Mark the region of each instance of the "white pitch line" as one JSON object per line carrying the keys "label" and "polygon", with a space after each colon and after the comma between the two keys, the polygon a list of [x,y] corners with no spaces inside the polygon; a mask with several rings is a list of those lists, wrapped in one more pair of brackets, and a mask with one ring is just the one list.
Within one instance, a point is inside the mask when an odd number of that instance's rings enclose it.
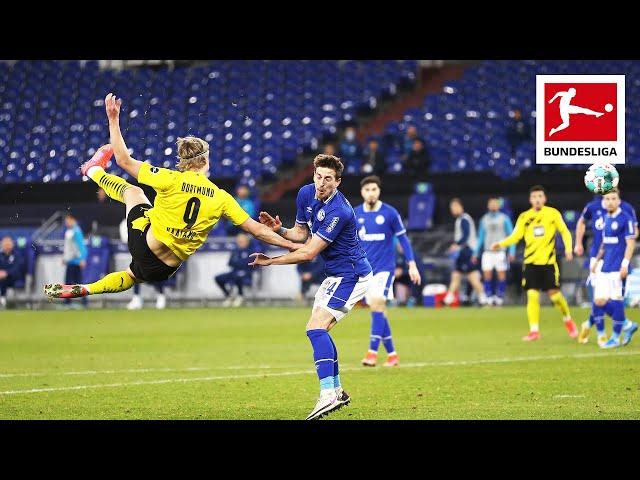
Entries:
{"label": "white pitch line", "polygon": [[262,365],[258,366],[234,366],[212,367],[197,367],[175,368],[147,368],[133,369],[111,370],[92,370],[82,371],[60,372],[29,372],[7,373],[0,373],[0,378],[39,376],[66,375],[76,375],[80,376],[85,375],[113,374],[124,373],[142,373],[165,372],[178,372],[201,371],[224,370],[255,370],[281,368],[289,368],[293,366],[275,366]]}
{"label": "white pitch line", "polygon": [[[61,387],[55,387],[21,390],[1,391],[0,395],[9,395],[35,393],[78,390],[143,385],[198,382],[221,380],[249,378],[260,378],[286,376],[315,373],[315,370],[300,370],[298,371],[237,375],[215,376],[202,377],[138,381],[106,384],[84,385]],[[559,355],[519,357],[484,360],[459,361],[412,363],[403,364],[401,368],[414,368],[448,366],[460,366],[496,363],[512,363],[528,361],[574,358],[610,357],[640,355],[640,351],[631,351],[633,352],[607,353],[603,352],[568,355]],[[374,370],[358,367],[343,367],[341,371],[351,371],[370,372]]]}

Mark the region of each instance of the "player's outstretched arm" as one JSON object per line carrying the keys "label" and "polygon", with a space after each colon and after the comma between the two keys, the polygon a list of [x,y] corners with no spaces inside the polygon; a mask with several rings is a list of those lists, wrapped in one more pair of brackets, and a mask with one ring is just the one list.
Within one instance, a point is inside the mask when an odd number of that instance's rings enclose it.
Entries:
{"label": "player's outstretched arm", "polygon": [[120,107],[122,103],[122,99],[116,99],[115,95],[109,93],[105,99],[105,107],[109,123],[110,140],[118,166],[137,179],[140,167],[143,162],[133,159],[130,155],[120,129],[119,122]]}
{"label": "player's outstretched arm", "polygon": [[260,224],[261,223],[288,240],[299,243],[305,243],[309,235],[308,226],[297,223],[292,228],[288,229],[284,228],[282,223],[277,214],[274,219],[268,212],[262,211],[259,215]]}
{"label": "player's outstretched arm", "polygon": [[513,245],[520,241],[523,237],[525,232],[524,221],[522,214],[518,218],[515,226],[512,233],[504,239],[491,245],[491,250],[494,251]]}
{"label": "player's outstretched arm", "polygon": [[259,223],[251,218],[249,218],[237,226],[242,229],[242,230],[252,235],[258,240],[293,251],[300,249],[303,245],[294,243],[284,238],[276,233],[265,225]]}
{"label": "player's outstretched arm", "polygon": [[583,241],[584,236],[586,228],[585,220],[581,217],[578,221],[576,225],[575,240],[574,253],[579,256],[582,256],[584,252]]}
{"label": "player's outstretched arm", "polygon": [[261,266],[280,265],[297,264],[307,262],[312,260],[323,250],[330,244],[315,234],[309,242],[297,250],[278,257],[271,258],[261,253],[254,253],[250,255],[254,261],[248,264],[252,266]]}
{"label": "player's outstretched arm", "polygon": [[554,100],[560,96],[561,96],[561,92],[557,92],[554,97],[551,100],[550,99],[548,103],[550,104],[554,102]]}

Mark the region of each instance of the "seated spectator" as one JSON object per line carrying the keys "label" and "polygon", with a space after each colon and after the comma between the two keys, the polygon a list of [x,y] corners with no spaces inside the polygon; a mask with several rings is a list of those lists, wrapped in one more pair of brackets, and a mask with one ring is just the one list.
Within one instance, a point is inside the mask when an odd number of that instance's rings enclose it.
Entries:
{"label": "seated spectator", "polygon": [[385,173],[386,165],[385,155],[380,148],[379,141],[375,138],[371,138],[369,141],[368,146],[364,153],[364,162],[362,166],[362,173],[369,175],[372,174],[379,176],[381,176]]}
{"label": "seated spectator", "polygon": [[244,185],[240,185],[237,190],[236,200],[241,207],[248,213],[251,218],[257,218],[256,216],[257,214],[254,201],[250,197],[250,191],[248,187]]}
{"label": "seated spectator", "polygon": [[506,136],[507,140],[511,147],[511,152],[512,156],[515,156],[518,146],[522,143],[528,140],[532,140],[530,127],[529,123],[524,121],[520,109],[515,109],[511,123],[507,129]]}
{"label": "seated spectator", "polygon": [[[225,300],[222,305],[226,307],[230,306],[239,307],[244,303],[243,292],[244,285],[251,282],[252,268],[248,265],[251,260],[248,256],[255,251],[251,244],[250,239],[246,234],[241,233],[236,236],[236,248],[231,254],[228,265],[231,267],[231,271],[217,275],[213,278],[225,295]],[[238,291],[238,295],[232,299],[230,292],[227,288],[229,284],[237,286]]]}
{"label": "seated spectator", "polygon": [[404,139],[403,143],[404,159],[406,160],[411,153],[413,149],[414,141],[419,139],[423,141],[418,134],[417,128],[413,125],[410,125],[407,129]]}
{"label": "seated spectator", "polygon": [[360,160],[361,156],[361,150],[359,145],[356,139],[356,131],[354,127],[347,127],[345,131],[344,140],[340,143],[339,156],[343,161],[346,167],[350,161]]}
{"label": "seated spectator", "polygon": [[14,243],[12,237],[7,236],[2,239],[0,255],[0,309],[6,308],[6,295],[8,287],[13,287],[16,281],[22,278],[24,262],[20,253],[14,249]]}
{"label": "seated spectator", "polygon": [[405,172],[415,181],[425,180],[431,163],[428,152],[422,139],[418,138],[413,141],[412,150],[408,156],[405,165]]}
{"label": "seated spectator", "polygon": [[326,155],[336,156],[336,149],[335,145],[331,143],[328,143],[324,145],[322,153]]}
{"label": "seated spectator", "polygon": [[299,302],[303,303],[306,296],[310,288],[314,284],[321,284],[326,277],[324,270],[325,266],[321,256],[317,255],[312,261],[298,264],[297,266],[297,270],[300,276],[301,282],[301,290],[299,296]]}

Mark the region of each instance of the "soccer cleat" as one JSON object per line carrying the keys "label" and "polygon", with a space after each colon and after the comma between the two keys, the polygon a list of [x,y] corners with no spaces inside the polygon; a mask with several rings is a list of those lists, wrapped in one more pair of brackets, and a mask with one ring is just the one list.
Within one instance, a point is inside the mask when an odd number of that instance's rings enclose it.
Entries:
{"label": "soccer cleat", "polygon": [[579,335],[578,329],[572,319],[567,319],[569,320],[564,321],[565,327],[567,330],[571,338],[577,338]]}
{"label": "soccer cleat", "polygon": [[608,349],[620,347],[621,345],[619,337],[618,339],[612,337],[605,343],[599,346],[603,349]]}
{"label": "soccer cleat", "polygon": [[44,294],[50,298],[74,298],[83,297],[89,295],[89,291],[82,285],[77,284],[73,285],[57,284],[46,284],[44,287]]}
{"label": "soccer cleat", "polygon": [[362,365],[367,366],[375,367],[377,362],[377,353],[372,352],[368,351],[362,361]]}
{"label": "soccer cleat", "polygon": [[383,366],[386,367],[395,367],[399,366],[399,358],[397,354],[392,354],[394,355],[389,355],[386,361],[384,362]]}
{"label": "soccer cleat", "polygon": [[334,390],[336,391],[336,395],[340,404],[339,408],[338,409],[348,405],[350,402],[350,395],[345,391],[344,391],[342,387],[338,387]]}
{"label": "soccer cleat", "polygon": [[129,310],[137,310],[142,309],[143,305],[143,301],[139,295],[134,295],[133,297],[127,305],[126,308]]}
{"label": "soccer cleat", "polygon": [[536,341],[540,339],[540,333],[538,332],[531,331],[527,336],[523,337],[522,338],[523,341],[531,342],[532,341]]}
{"label": "soccer cleat", "polygon": [[227,297],[222,303],[222,307],[231,307],[233,299],[231,297]]}
{"label": "soccer cleat", "polygon": [[450,305],[454,302],[455,298],[454,294],[450,292],[448,292],[444,298],[443,301],[444,305]]}
{"label": "soccer cleat", "polygon": [[625,330],[623,330],[624,335],[622,343],[623,347],[624,346],[628,345],[633,335],[638,329],[638,323],[634,322],[632,322],[632,324],[630,328]]}
{"label": "soccer cleat", "polygon": [[321,418],[327,415],[331,412],[341,407],[343,404],[340,403],[337,395],[336,394],[335,390],[330,390],[327,392],[321,394],[314,408],[311,412],[306,418],[306,420],[312,420]]}
{"label": "soccer cleat", "polygon": [[237,308],[243,305],[244,301],[244,298],[241,296],[237,296],[237,297],[233,299],[232,306],[236,308]]}
{"label": "soccer cleat", "polygon": [[166,296],[163,294],[159,294],[156,300],[156,309],[165,309],[166,307]]}
{"label": "soccer cleat", "polygon": [[602,334],[604,335],[599,335],[597,341],[598,346],[601,347],[606,343],[607,343],[608,338],[606,334]]}
{"label": "soccer cleat", "polygon": [[580,344],[584,344],[588,343],[590,334],[591,328],[588,321],[586,321],[581,324],[581,328],[580,332],[578,336],[578,343]]}
{"label": "soccer cleat", "polygon": [[92,157],[91,159],[81,165],[80,169],[83,176],[87,176],[88,169],[94,166],[98,166],[106,169],[107,165],[109,161],[113,155],[113,148],[109,143],[100,147]]}
{"label": "soccer cleat", "polygon": [[494,296],[493,299],[493,304],[496,306],[500,307],[504,305],[504,298],[496,296]]}

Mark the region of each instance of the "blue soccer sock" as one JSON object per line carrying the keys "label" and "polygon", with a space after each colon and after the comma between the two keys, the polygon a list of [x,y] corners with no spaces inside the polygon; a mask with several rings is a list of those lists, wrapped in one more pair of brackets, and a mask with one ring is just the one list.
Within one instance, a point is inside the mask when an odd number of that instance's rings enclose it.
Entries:
{"label": "blue soccer sock", "polygon": [[592,312],[589,319],[589,325],[590,327],[595,324],[598,336],[601,336],[605,334],[605,325],[604,320],[605,310],[603,306],[599,306],[592,302]]}
{"label": "blue soccer sock", "polygon": [[321,391],[334,388],[334,357],[335,353],[331,339],[327,331],[322,329],[307,330],[307,335],[312,345],[313,351],[313,356],[317,372],[320,382],[320,387]]}
{"label": "blue soccer sock", "polygon": [[382,336],[383,343],[386,350],[389,354],[396,354],[391,334],[390,325],[388,320],[385,315],[384,319],[385,323],[384,324],[384,328]]}
{"label": "blue soccer sock", "polygon": [[329,336],[329,340],[331,341],[334,351],[333,375],[334,379],[334,388],[336,388],[341,387],[341,383],[339,374],[338,355],[337,349],[335,343],[330,335]]}
{"label": "blue soccer sock", "polygon": [[506,290],[506,284],[507,284],[506,280],[498,280],[497,283],[496,295],[500,298],[504,298]]}
{"label": "blue soccer sock", "polygon": [[492,297],[493,295],[493,283],[491,279],[489,280],[483,280],[484,291],[486,296],[488,297]]}
{"label": "blue soccer sock", "polygon": [[135,295],[139,295],[140,293],[140,288],[141,288],[139,283],[135,283],[137,284],[134,284],[133,289]]}
{"label": "blue soccer sock", "polygon": [[623,326],[625,322],[624,303],[622,300],[609,300],[608,304],[612,304],[610,308],[613,321],[613,329],[612,338],[618,339],[622,330]]}
{"label": "blue soccer sock", "polygon": [[382,339],[386,320],[383,312],[371,312],[372,319],[369,351],[377,353],[380,343]]}

